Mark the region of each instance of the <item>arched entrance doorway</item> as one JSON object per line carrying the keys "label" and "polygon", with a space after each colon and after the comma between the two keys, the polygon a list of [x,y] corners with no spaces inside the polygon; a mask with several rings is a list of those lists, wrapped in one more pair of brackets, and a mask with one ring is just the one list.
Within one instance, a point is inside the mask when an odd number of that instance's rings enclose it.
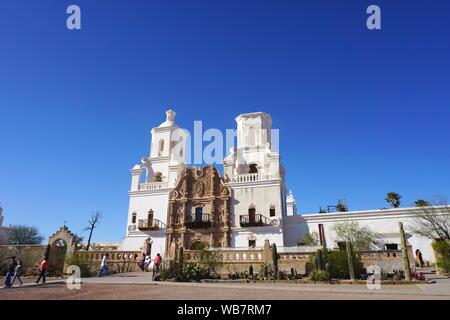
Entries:
{"label": "arched entrance doorway", "polygon": [[49,273],[62,274],[64,269],[64,264],[68,247],[66,241],[62,239],[58,239],[51,243],[50,246],[49,256],[48,259],[49,259],[48,264],[49,265],[48,269]]}

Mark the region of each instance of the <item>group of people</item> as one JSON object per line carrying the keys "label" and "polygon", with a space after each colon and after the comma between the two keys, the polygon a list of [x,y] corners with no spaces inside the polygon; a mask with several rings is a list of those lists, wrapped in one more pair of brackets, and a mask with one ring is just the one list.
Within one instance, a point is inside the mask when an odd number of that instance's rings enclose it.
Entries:
{"label": "group of people", "polygon": [[[4,288],[11,288],[16,280],[19,282],[19,286],[22,286],[23,283],[21,278],[23,270],[23,264],[22,260],[16,260],[16,256],[12,256],[7,266],[7,272],[5,277],[5,281]],[[34,283],[39,283],[41,279],[45,284],[47,278],[45,278],[48,266],[48,262],[45,256],[44,258],[39,264],[39,275],[37,281]]]}
{"label": "group of people", "polygon": [[[143,253],[140,261],[139,264],[140,269],[144,272],[150,271],[159,272],[161,263],[162,263],[162,258],[160,254],[159,253],[156,255],[154,260],[152,261],[151,257],[149,254]],[[103,254],[99,272],[98,273],[98,277],[101,277],[108,274],[109,273],[108,268],[108,264],[109,254],[107,253],[108,254]]]}
{"label": "group of people", "polygon": [[143,253],[139,265],[141,270],[144,272],[150,271],[159,272],[162,259],[161,255],[158,253],[155,257],[155,258],[152,264],[152,260],[149,254]]}

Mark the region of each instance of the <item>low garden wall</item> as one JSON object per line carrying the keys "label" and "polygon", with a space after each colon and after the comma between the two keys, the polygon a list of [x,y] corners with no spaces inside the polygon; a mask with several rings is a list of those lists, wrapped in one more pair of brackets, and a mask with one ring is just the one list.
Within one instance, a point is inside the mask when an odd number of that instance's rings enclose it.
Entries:
{"label": "low garden wall", "polygon": [[0,270],[2,270],[1,274],[3,275],[6,267],[9,262],[11,256],[15,256],[17,260],[22,260],[23,264],[23,269],[24,275],[36,275],[38,272],[38,267],[39,263],[45,255],[47,249],[47,245],[0,245]]}
{"label": "low garden wall", "polygon": [[68,257],[66,261],[66,266],[71,265],[77,265],[81,267],[82,275],[84,277],[95,275],[100,269],[102,259],[104,254],[109,254],[108,265],[109,272],[116,273],[132,272],[140,270],[139,265],[142,253],[139,251],[96,250],[98,251],[75,251],[72,257]]}
{"label": "low garden wall", "polygon": [[[255,273],[260,272],[264,266],[272,264],[272,255],[269,244],[267,242],[263,248],[243,248],[207,250],[209,258],[208,263],[214,267],[216,272],[221,276],[229,274],[245,272],[252,266]],[[388,251],[366,251],[360,252],[361,261],[366,269],[369,265],[378,265],[381,270],[390,273],[396,270],[403,270],[403,266],[401,250],[390,250]],[[297,250],[289,252],[289,248],[280,248],[278,266],[280,271],[288,273],[304,274],[308,273],[306,266],[310,259],[310,255],[316,252],[316,248],[310,246],[307,251],[301,250]],[[205,251],[195,250],[184,250],[184,263],[200,264],[204,263],[204,259]],[[415,261],[410,257],[411,265]],[[411,248],[407,251],[410,252]]]}

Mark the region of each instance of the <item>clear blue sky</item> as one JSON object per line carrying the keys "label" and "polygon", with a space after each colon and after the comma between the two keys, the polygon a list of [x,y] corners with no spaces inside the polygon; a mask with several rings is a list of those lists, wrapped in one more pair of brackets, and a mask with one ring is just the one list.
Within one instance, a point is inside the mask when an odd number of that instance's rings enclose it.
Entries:
{"label": "clear blue sky", "polygon": [[[204,127],[225,129],[235,127],[234,117],[241,113],[263,110],[273,115],[274,127],[279,128],[282,161],[286,169],[288,187],[294,191],[300,212],[309,213],[345,197],[351,210],[385,207],[386,192],[397,191],[403,196],[402,206],[408,206],[418,198],[429,198],[437,195],[450,196],[450,50],[449,1],[379,1],[321,0],[301,1],[221,0],[190,1],[98,0],[46,1],[2,0],[0,6],[0,200],[5,212],[5,224],[35,224],[46,237],[66,221],[74,232],[81,233],[92,210],[103,210],[104,216],[93,241],[120,241],[125,233],[131,167],[149,153],[150,129],[164,120],[165,107],[172,105],[177,112],[177,123],[190,129],[194,120],[204,120]],[[366,7],[377,3],[382,9],[382,31],[370,31],[365,27]],[[77,3],[82,9],[82,31],[66,30],[66,7]]]}

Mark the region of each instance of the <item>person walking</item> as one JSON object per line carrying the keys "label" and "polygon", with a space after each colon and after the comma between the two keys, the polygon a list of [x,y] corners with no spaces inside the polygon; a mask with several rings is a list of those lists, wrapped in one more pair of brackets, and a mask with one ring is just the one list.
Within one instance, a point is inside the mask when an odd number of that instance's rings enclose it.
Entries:
{"label": "person walking", "polygon": [[13,286],[16,279],[19,281],[19,286],[22,286],[23,282],[22,283],[21,277],[23,270],[23,264],[22,260],[19,260],[17,265],[16,266],[13,279],[11,285],[12,286]]}
{"label": "person walking", "polygon": [[156,272],[159,272],[160,270],[160,265],[162,261],[162,259],[159,252],[158,254],[157,252],[157,254],[154,261],[155,269]]}
{"label": "person walking", "polygon": [[13,276],[14,275],[17,264],[16,257],[14,256],[12,256],[10,262],[7,266],[7,272],[5,278],[5,283],[4,288],[11,288],[12,286],[11,279]]}
{"label": "person walking", "polygon": [[145,271],[145,267],[146,253],[143,253],[142,256],[139,266],[140,266],[141,271]]}
{"label": "person walking", "polygon": [[48,263],[46,258],[45,256],[41,262],[40,261],[39,268],[39,275],[37,281],[34,283],[38,284],[42,278],[43,282],[41,283],[45,284],[46,282],[46,272],[48,268]]}
{"label": "person walking", "polygon": [[98,276],[99,277],[100,277],[107,274],[107,266],[109,255],[110,254],[104,254],[102,259],[101,266]]}
{"label": "person walking", "polygon": [[148,255],[147,255],[145,259],[144,268],[146,272],[148,271],[151,263],[151,258],[150,254]]}

